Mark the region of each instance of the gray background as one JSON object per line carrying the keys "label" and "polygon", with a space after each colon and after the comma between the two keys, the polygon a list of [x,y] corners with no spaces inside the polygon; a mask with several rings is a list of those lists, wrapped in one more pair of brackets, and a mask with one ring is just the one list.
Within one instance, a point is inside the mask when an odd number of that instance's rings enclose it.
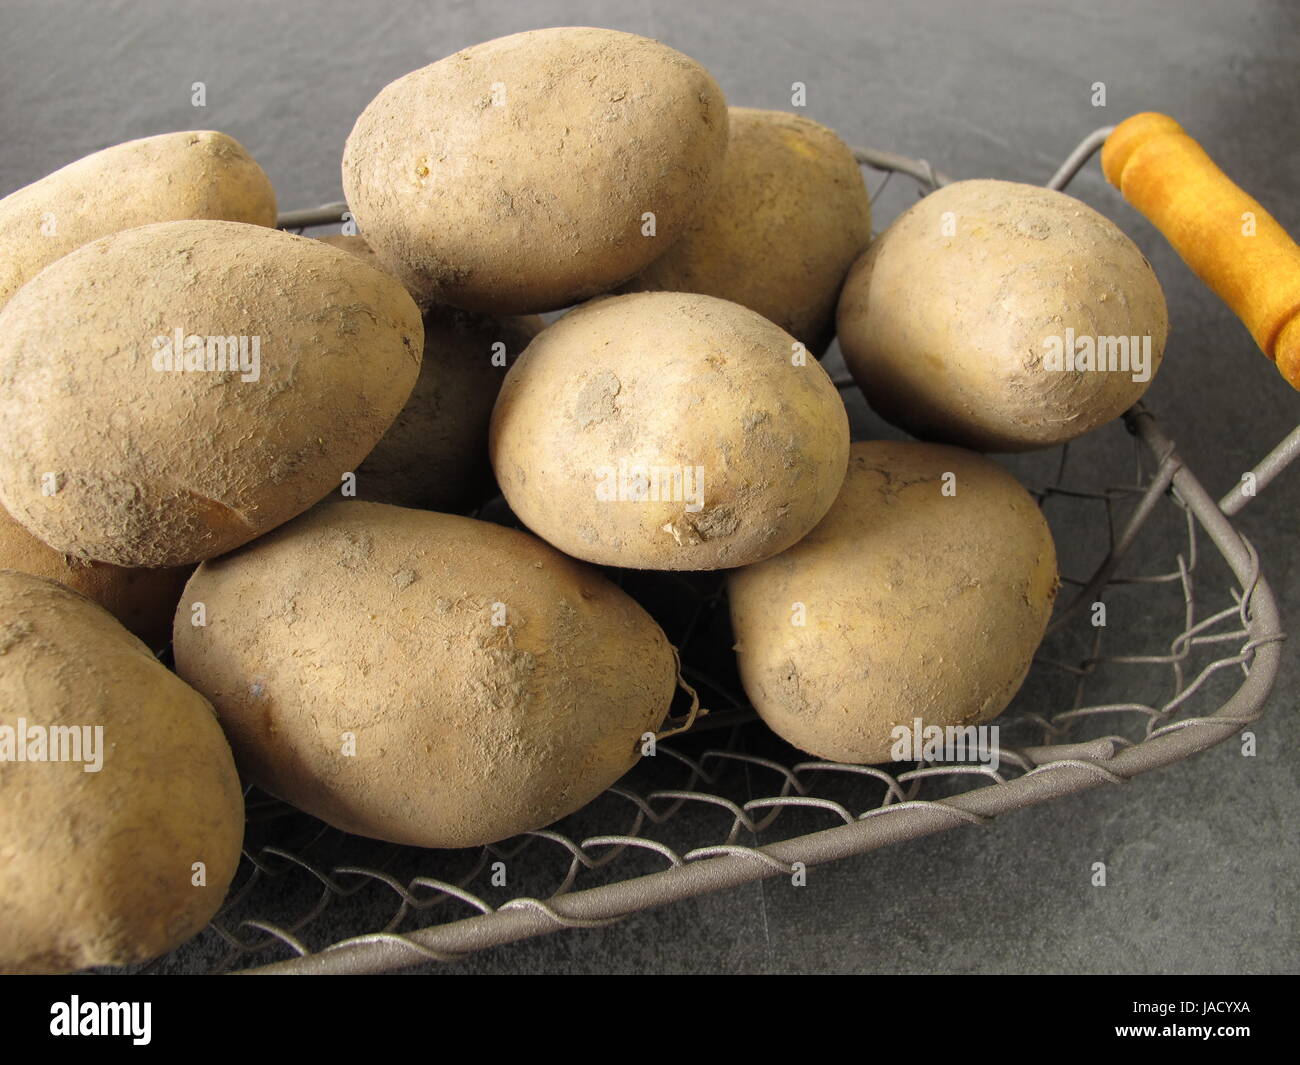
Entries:
{"label": "gray background", "polygon": [[[391,79],[475,42],[525,29],[566,24],[602,25],[658,37],[707,65],[733,104],[788,109],[791,82],[808,84],[807,115],[837,129],[845,139],[928,158],[953,176],[1043,181],[1083,133],[1147,108],[1172,113],[1293,233],[1300,232],[1295,176],[1300,172],[1300,6],[1291,0],[1046,3],[868,2],[438,2],[19,2],[4,0],[0,10],[0,193],[7,193],[84,154],[126,139],[189,127],[222,129],[242,141],[272,176],[284,210],[339,199],[339,153],[356,114]],[[1231,742],[1184,765],[1006,818],[986,831],[961,830],[817,870],[801,893],[759,886],[638,916],[609,930],[568,933],[480,955],[458,971],[1277,972],[1297,969],[1297,670],[1290,652],[1251,760]],[[1300,404],[1228,311],[1207,295],[1155,232],[1104,183],[1094,162],[1070,190],[1119,222],[1141,244],[1165,286],[1174,327],[1165,363],[1147,398],[1211,492],[1225,490],[1297,421]],[[1300,487],[1299,469],[1257,501],[1238,524],[1256,544],[1292,627],[1300,604],[1300,575],[1293,561]],[[858,400],[851,401],[857,437],[891,433]],[[877,205],[881,225],[914,195],[900,180]],[[1089,866],[1106,860],[1111,886],[1089,887]],[[207,108],[190,107],[190,85],[208,84]],[[1108,107],[1091,106],[1091,85],[1106,82]]]}

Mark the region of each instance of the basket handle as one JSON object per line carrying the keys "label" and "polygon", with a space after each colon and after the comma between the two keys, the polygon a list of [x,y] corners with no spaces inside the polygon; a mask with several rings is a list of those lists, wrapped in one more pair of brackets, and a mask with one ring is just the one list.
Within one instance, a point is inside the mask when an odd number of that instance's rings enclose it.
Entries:
{"label": "basket handle", "polygon": [[1106,179],[1120,190],[1125,198],[1158,228],[1191,269],[1242,320],[1262,350],[1292,387],[1300,389],[1300,246],[1258,202],[1234,183],[1172,117],[1149,111],[1132,116],[1115,127],[1104,143],[1101,162]]}

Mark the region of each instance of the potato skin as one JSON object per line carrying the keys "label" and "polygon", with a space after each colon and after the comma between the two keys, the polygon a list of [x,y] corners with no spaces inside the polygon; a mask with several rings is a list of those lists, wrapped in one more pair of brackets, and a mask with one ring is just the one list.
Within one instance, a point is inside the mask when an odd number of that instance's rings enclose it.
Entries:
{"label": "potato skin", "polygon": [[71,559],[48,547],[0,508],[0,570],[15,570],[57,581],[92,600],[107,610],[132,633],[154,650],[165,648],[170,641],[173,616],[191,569],[187,567],[156,569],[129,569],[96,562],[81,562]]}
{"label": "potato skin", "polygon": [[[726,101],[713,79],[693,60],[654,40],[610,30],[569,26],[524,32],[482,43],[401,77],[381,91],[359,117],[345,148],[342,170],[346,199],[380,261],[420,299],[496,313],[519,314],[559,309],[611,289],[646,267],[678,238],[705,197],[726,148]],[[655,236],[642,235],[646,211],[655,215]],[[495,104],[493,92],[505,91],[504,103]]]}
{"label": "potato skin", "polygon": [[219,219],[273,227],[277,218],[275,193],[267,176],[239,142],[223,133],[212,131],[184,131],[130,141],[88,155],[0,199],[0,307],[45,266],[93,240],[139,225],[183,219]]}
{"label": "potato skin", "polygon": [[[93,242],[47,268],[0,310],[0,503],[39,539],[66,555],[128,566],[180,566],[228,551],[296,515],[337,487],[373,447],[402,409],[418,375],[423,336],[418,308],[397,282],[343,251],[267,228],[220,221],[179,221],[140,227]],[[157,370],[154,341],[178,328],[191,335],[262,337],[258,379],[244,380],[239,372]],[[45,473],[55,474],[58,491],[42,495]]]}
{"label": "potato skin", "polygon": [[[102,608],[56,582],[8,570],[0,571],[0,704],[5,725],[103,727],[100,771],[87,773],[81,762],[0,760],[0,972],[68,972],[91,966],[131,964],[164,954],[198,932],[217,911],[238,867],[244,824],[242,792],[231,753],[206,700],[176,677]],[[204,862],[206,886],[194,886],[194,862]]]}
{"label": "potato skin", "polygon": [[[676,673],[674,655],[662,632],[642,609],[604,577],[523,533],[467,518],[353,501],[327,503],[236,553],[201,565],[188,585],[173,633],[177,671],[213,700],[243,770],[262,787],[345,831],[420,847],[472,847],[542,827],[586,804],[635,764],[640,736],[660,726],[673,696]],[[190,604],[205,603],[206,627],[191,625]],[[345,732],[355,736],[355,755],[344,754]]]}
{"label": "potato skin", "polygon": [[[509,506],[531,530],[570,555],[604,565],[667,570],[710,570],[744,565],[785,550],[813,527],[831,505],[843,479],[850,435],[844,406],[824,369],[806,355],[794,366],[795,339],[757,313],[714,297],[675,293],[640,293],[600,299],[569,313],[535,339],[508,374],[493,414],[490,443],[494,471]],[[634,475],[637,464],[662,470],[703,470],[702,501],[684,485],[665,484],[656,498],[636,499],[611,483],[609,473]]]}
{"label": "potato skin", "polygon": [[[425,341],[420,374],[406,406],[357,471],[357,497],[361,499],[441,511],[457,511],[476,506],[497,493],[488,455],[488,431],[493,407],[509,365],[546,325],[540,316],[496,316],[434,305],[426,308],[423,317]],[[503,344],[506,365],[493,365],[495,344]]]}
{"label": "potato skin", "polygon": [[[357,470],[356,498],[438,511],[460,511],[479,505],[498,492],[488,459],[488,429],[493,406],[508,367],[546,325],[541,316],[498,316],[430,304],[423,309],[424,349],[419,378],[403,411]],[[317,239],[356,255],[377,269],[383,269],[366,240],[359,235],[335,235]]]}
{"label": "potato skin", "polygon": [[836,305],[845,276],[871,239],[870,198],[861,172],[850,150],[831,129],[801,116],[782,112],[730,107],[728,149],[709,201],[697,212],[682,239],[619,291],[672,291],[701,293],[729,300],[759,312],[804,343],[815,356],[823,354],[834,336]]}
{"label": "potato skin", "polygon": [[1073,328],[1075,336],[1151,336],[1152,378],[1159,366],[1169,327],[1163,292],[1149,264],[1129,238],[1105,217],[1064,193],[1012,182],[981,180],[955,183],[928,195],[898,218],[854,266],[845,284],[838,308],[839,339],[847,366],[876,412],[917,437],[988,451],[1024,451],[1060,444],[1115,418],[1140,398],[1147,386],[1125,371],[1054,371],[1043,366],[1045,339]]}
{"label": "potato skin", "polygon": [[359,234],[332,234],[317,238],[320,242],[335,248],[349,252],[374,268],[383,271],[384,268],[367,241]]}
{"label": "potato skin", "polygon": [[[924,726],[977,725],[997,717],[1020,687],[1048,622],[1058,585],[1054,544],[1047,525],[1030,494],[1003,468],[975,453],[942,445],[881,441],[853,444],[844,488],[825,519],[806,537],[782,555],[728,574],[728,592],[741,676],[746,691],[763,720],[789,743],[820,758],[869,765],[891,760],[892,730],[921,718]],[[943,474],[954,473],[956,495],[942,495]],[[796,604],[803,604],[805,625],[791,623]]]}

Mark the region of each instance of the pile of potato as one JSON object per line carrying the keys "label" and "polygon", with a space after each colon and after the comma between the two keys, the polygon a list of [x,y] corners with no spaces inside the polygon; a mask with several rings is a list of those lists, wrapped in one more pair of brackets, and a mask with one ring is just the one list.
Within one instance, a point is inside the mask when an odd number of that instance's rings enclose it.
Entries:
{"label": "pile of potato", "polygon": [[[596,567],[726,572],[741,676],[759,715],[787,740],[819,757],[865,763],[887,760],[894,725],[983,723],[1001,712],[1024,679],[1058,587],[1052,538],[1033,498],[999,465],[976,453],[1056,444],[1118,415],[1143,389],[1122,372],[1050,372],[1037,348],[1046,332],[1152,336],[1157,365],[1167,326],[1161,289],[1141,254],[1110,222],[1063,194],[1002,182],[960,182],[921,201],[872,242],[869,195],[851,152],[833,132],[801,116],[731,107],[701,65],[656,41],[609,30],[571,27],[518,34],[465,50],[392,82],[359,116],[342,156],[343,188],[362,235],[310,239],[278,231],[271,183],[239,144],[218,132],[173,133],[104,149],[0,201],[0,529],[0,969],[54,971],[143,960],[175,947],[217,912],[239,863],[243,778],[346,831],[422,847],[473,847],[544,826],[586,804],[652,749],[679,686],[676,652],[651,616]],[[874,408],[926,442],[851,442],[845,406],[819,360],[837,329],[849,368]],[[465,517],[498,491],[531,533]],[[171,640],[174,673],[155,657]]]}

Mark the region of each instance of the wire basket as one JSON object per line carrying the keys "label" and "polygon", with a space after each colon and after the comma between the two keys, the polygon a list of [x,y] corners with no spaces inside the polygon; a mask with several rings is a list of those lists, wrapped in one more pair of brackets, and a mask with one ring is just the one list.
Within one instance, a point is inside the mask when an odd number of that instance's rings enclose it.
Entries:
{"label": "wire basket", "polygon": [[[1282,634],[1276,603],[1252,546],[1234,530],[1229,517],[1250,500],[1240,487],[1216,504],[1182,460],[1150,412],[1142,405],[1074,446],[1108,434],[1132,433],[1133,466],[1121,476],[1075,458],[1069,445],[1039,455],[1030,482],[1058,539],[1093,546],[1092,556],[1063,561],[1063,594],[1025,685],[1001,719],[1000,766],[907,763],[886,768],[827,763],[803,756],[754,721],[736,675],[721,575],[611,572],[656,618],[681,653],[684,676],[713,710],[688,733],[674,737],[593,803],[551,827],[472,851],[425,851],[349,836],[258,792],[249,793],[244,859],[223,909],[196,941],[136,972],[231,971],[274,973],[378,973],[439,961],[557,930],[603,926],[642,910],[770,877],[797,877],[809,867],[998,816],[1090,788],[1115,784],[1219,744],[1258,718],[1278,671]],[[930,190],[949,180],[924,162],[859,148],[858,162],[887,174],[902,173]],[[1107,128],[1085,138],[1047,185],[1063,189],[1106,138]],[[1256,467],[1255,487],[1264,487],[1300,450],[1300,429]],[[280,228],[294,229],[340,221],[345,204],[281,215]],[[1171,559],[1157,551],[1173,529],[1183,545]],[[1111,623],[1097,625],[1096,603],[1109,604]]]}

